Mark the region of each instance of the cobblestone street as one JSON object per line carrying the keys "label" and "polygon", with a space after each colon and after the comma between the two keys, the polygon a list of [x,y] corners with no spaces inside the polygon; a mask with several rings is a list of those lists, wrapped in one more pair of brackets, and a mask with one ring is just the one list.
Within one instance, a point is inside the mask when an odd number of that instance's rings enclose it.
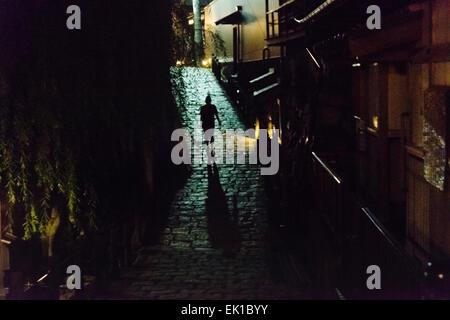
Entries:
{"label": "cobblestone street", "polygon": [[[301,298],[301,292],[289,286],[278,273],[268,234],[269,226],[268,221],[267,202],[259,166],[255,165],[237,165],[219,164],[213,169],[208,169],[206,164],[197,164],[193,163],[191,174],[183,188],[177,193],[170,210],[167,225],[158,244],[143,248],[133,266],[124,271],[121,282],[126,284],[121,294],[130,299],[294,299]],[[181,76],[172,80],[177,91],[176,98],[178,107],[181,113],[183,126],[192,132],[196,128],[201,128],[199,110],[207,94],[211,95],[213,104],[217,106],[222,122],[221,129],[244,129],[243,125],[225,93],[209,69],[195,68],[185,68],[174,70]]]}

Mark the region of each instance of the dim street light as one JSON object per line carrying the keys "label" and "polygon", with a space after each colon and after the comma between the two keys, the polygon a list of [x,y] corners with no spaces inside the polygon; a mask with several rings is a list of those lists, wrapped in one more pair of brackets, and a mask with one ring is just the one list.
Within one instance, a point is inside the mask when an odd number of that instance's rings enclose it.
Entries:
{"label": "dim street light", "polygon": [[205,67],[207,67],[211,65],[212,63],[212,59],[206,59],[202,60],[202,65]]}
{"label": "dim street light", "polygon": [[257,139],[259,139],[260,131],[260,125],[259,120],[257,117],[255,124],[255,139],[259,140]]}
{"label": "dim street light", "polygon": [[194,20],[193,19],[189,19],[188,23],[190,24],[188,25],[193,25],[194,24]]}
{"label": "dim street light", "polygon": [[378,129],[379,125],[378,116],[373,116],[372,119],[372,123],[374,128],[377,129]]}

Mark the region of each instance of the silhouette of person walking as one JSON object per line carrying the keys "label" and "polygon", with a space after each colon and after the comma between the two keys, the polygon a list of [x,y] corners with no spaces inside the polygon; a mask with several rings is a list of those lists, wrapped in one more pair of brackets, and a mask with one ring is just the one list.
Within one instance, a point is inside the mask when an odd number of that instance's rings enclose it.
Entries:
{"label": "silhouette of person walking", "polygon": [[[215,105],[211,104],[212,99],[209,94],[205,100],[206,104],[201,107],[200,112],[201,119],[204,136],[204,141],[207,145],[207,147],[213,147],[210,145],[214,143],[214,131],[212,131],[212,134],[210,138],[205,136],[205,133],[209,130],[214,130],[215,128],[215,119],[216,117],[219,123],[219,127],[221,125],[221,121],[219,117],[217,109]],[[212,149],[210,154],[214,157],[214,150]]]}

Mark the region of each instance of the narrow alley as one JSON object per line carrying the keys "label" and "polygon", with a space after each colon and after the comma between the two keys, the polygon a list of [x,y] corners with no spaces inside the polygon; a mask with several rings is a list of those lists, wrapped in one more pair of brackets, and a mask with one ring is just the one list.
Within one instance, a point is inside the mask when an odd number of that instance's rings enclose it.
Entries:
{"label": "narrow alley", "polygon": [[[193,163],[191,175],[184,187],[177,194],[170,211],[167,224],[159,244],[142,249],[135,264],[125,272],[122,280],[127,286],[122,292],[127,298],[136,299],[292,299],[301,297],[301,291],[293,288],[284,282],[269,242],[269,232],[267,201],[258,165],[237,165],[220,164],[209,170],[206,164],[197,164]],[[199,109],[208,93],[211,95],[213,104],[217,106],[222,122],[221,130],[230,129],[245,129],[243,125],[225,93],[209,69],[188,67],[172,71],[174,90],[178,107],[182,115],[183,126],[192,132],[196,128],[201,128]]]}

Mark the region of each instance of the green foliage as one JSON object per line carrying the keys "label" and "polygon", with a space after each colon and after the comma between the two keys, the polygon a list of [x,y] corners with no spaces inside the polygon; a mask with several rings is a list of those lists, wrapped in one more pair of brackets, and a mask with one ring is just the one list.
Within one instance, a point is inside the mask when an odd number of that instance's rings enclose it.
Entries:
{"label": "green foliage", "polygon": [[[82,230],[79,216],[85,214],[80,211],[80,202],[83,198],[87,212],[88,226],[95,227],[94,210],[97,202],[95,191],[90,187],[85,192],[84,197],[80,195],[83,190],[78,183],[75,156],[69,149],[63,147],[65,138],[60,129],[63,125],[54,117],[50,117],[49,107],[41,106],[42,112],[33,114],[21,103],[20,98],[15,97],[8,102],[0,105],[0,188],[6,191],[6,197],[13,209],[19,206],[26,211],[23,227],[24,240],[36,235],[44,236],[50,213],[52,207],[59,206],[58,199],[65,199],[62,209],[67,212],[68,220],[75,229]],[[83,186],[90,186],[88,181],[83,181]],[[29,119],[33,119],[32,124]],[[4,121],[9,119],[13,121]]]}
{"label": "green foliage", "polygon": [[195,62],[194,43],[194,30],[193,26],[189,25],[188,20],[189,12],[184,5],[175,3],[172,5],[171,18],[171,61],[172,65],[175,65],[176,61],[184,61],[185,64],[190,64]]}
{"label": "green foliage", "polygon": [[29,239],[40,230],[39,222],[40,223],[35,207],[32,204],[31,207],[26,217],[24,224],[23,223],[25,233],[24,234],[24,238],[25,240]]}
{"label": "green foliage", "polygon": [[[155,15],[156,4],[146,1],[108,1],[108,15],[104,11],[104,6],[96,1],[83,0],[83,6],[90,14],[85,17],[83,32],[70,32],[60,24],[61,13],[66,9],[65,3],[34,0],[16,5],[14,0],[0,0],[2,16],[0,20],[0,160],[0,201],[9,203],[10,215],[14,220],[15,233],[26,238],[45,235],[46,225],[52,218],[52,210],[56,208],[60,216],[62,238],[65,246],[66,240],[79,237],[98,227],[107,228],[105,221],[112,225],[131,212],[126,209],[134,205],[136,193],[143,193],[137,198],[142,199],[148,194],[140,179],[142,175],[142,152],[167,142],[167,134],[160,129],[168,126],[167,94],[169,90],[167,42],[169,2],[161,2],[161,10]],[[17,21],[21,21],[21,28],[8,31]],[[190,43],[181,34],[177,37],[186,44]],[[116,21],[123,21],[119,27]]]}

